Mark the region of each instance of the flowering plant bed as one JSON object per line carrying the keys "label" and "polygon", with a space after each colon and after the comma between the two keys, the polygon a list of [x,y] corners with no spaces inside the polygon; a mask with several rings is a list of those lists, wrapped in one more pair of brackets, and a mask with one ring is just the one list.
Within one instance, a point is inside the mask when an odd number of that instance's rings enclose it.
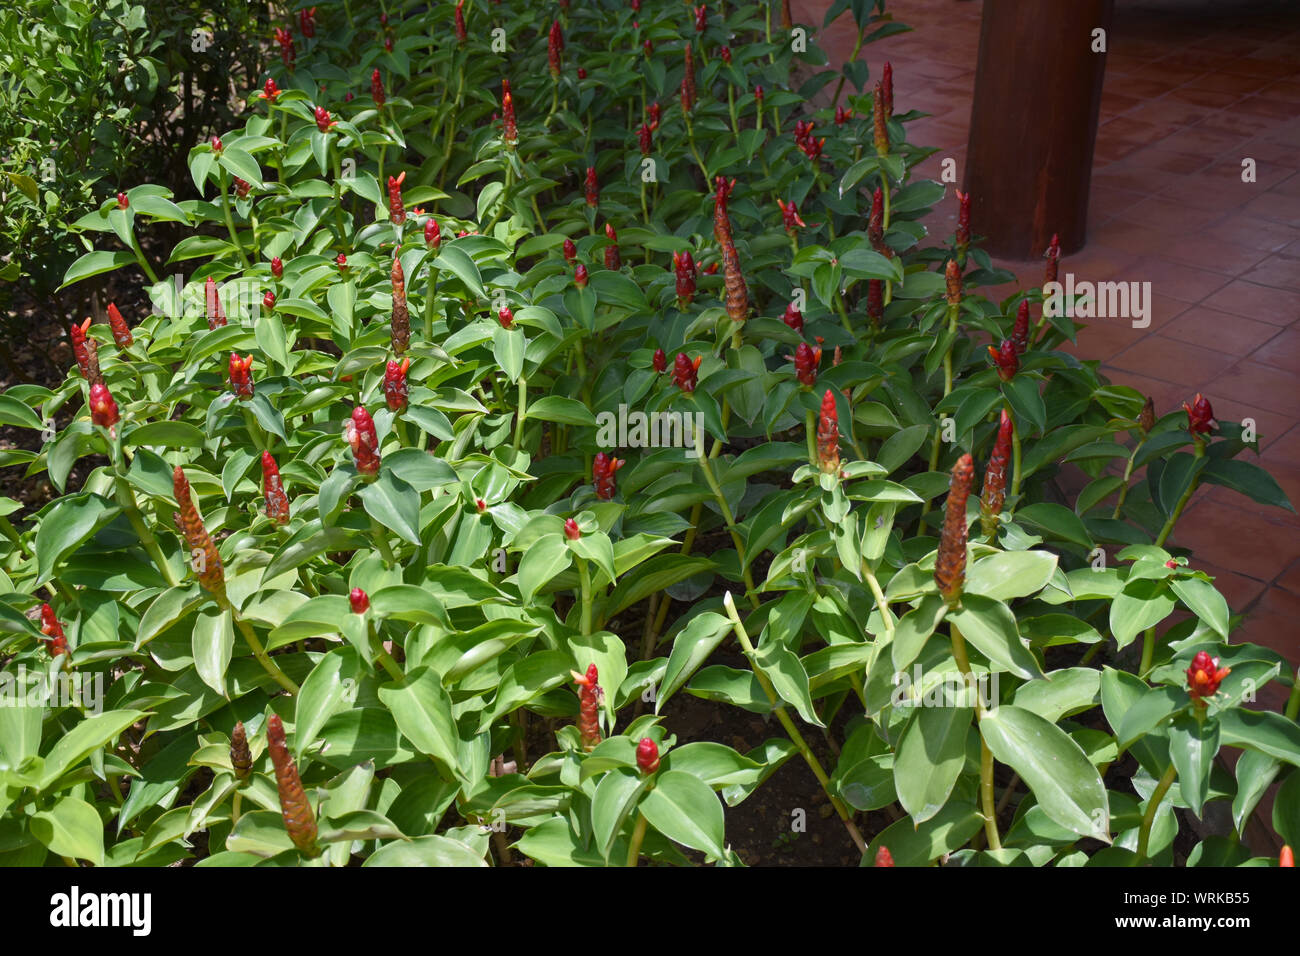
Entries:
{"label": "flowering plant bed", "polygon": [[[48,701],[0,710],[2,863],[39,865],[51,857],[113,865],[390,865],[747,863],[727,839],[727,810],[755,796],[786,761],[805,761],[864,865],[1264,865],[1239,839],[1268,787],[1279,783],[1269,823],[1286,844],[1300,840],[1300,695],[1293,666],[1271,650],[1230,640],[1235,621],[1222,594],[1170,536],[1195,488],[1209,482],[1290,509],[1277,484],[1253,463],[1253,430],[1216,419],[1206,399],[1163,410],[1059,348],[1080,330],[1032,289],[995,304],[977,291],[1010,279],[981,252],[966,196],[954,236],[934,237],[923,223],[946,186],[911,175],[930,151],[907,142],[908,91],[856,61],[835,74],[783,4],[459,2],[306,7],[275,30],[282,60],[249,100],[245,123],[191,149],[192,195],[134,184],[73,225],[88,241],[65,285],[118,269],[149,285],[154,311],[71,323],[76,366],[56,389],[20,384],[0,397],[0,420],[42,433],[40,452],[8,451],[8,464],[46,475],[64,496],[4,530],[0,625],[6,673],[60,677]],[[718,739],[678,743],[673,716],[690,696],[765,719],[769,738],[743,752]],[[844,2],[864,43],[902,28],[879,2]],[[165,262],[150,261],[139,238],[161,221],[186,228]],[[1285,712],[1245,708],[1270,681],[1284,688]],[[781,809],[772,840],[808,824],[794,805]],[[1202,822],[1214,803],[1231,810],[1218,830]],[[74,464],[93,455],[80,488],[67,485]],[[1051,247],[1043,281],[1055,281],[1061,250]]]}

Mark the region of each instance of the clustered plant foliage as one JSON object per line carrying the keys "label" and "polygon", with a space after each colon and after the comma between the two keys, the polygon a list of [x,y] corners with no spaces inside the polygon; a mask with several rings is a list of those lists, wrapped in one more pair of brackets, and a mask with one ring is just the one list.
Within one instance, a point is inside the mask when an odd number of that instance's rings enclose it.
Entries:
{"label": "clustered plant foliage", "polygon": [[[1168,539],[1193,489],[1210,482],[1289,509],[1275,482],[1248,460],[1255,437],[1190,395],[1187,409],[1159,409],[1060,348],[1080,330],[1070,317],[1042,316],[1040,289],[992,303],[977,290],[1008,281],[981,250],[966,198],[955,235],[931,236],[922,222],[946,187],[911,174],[930,151],[907,142],[909,88],[858,61],[835,73],[781,3],[395,1],[284,10],[269,78],[249,95],[243,125],[189,150],[192,193],[136,184],[74,224],[96,244],[67,271],[69,285],[116,268],[151,287],[155,311],[95,324],[70,319],[77,365],[57,389],[17,385],[0,398],[0,420],[45,432],[39,453],[9,452],[66,494],[5,532],[0,623],[5,669],[103,682],[101,707],[55,695],[43,705],[0,708],[0,862],[234,865],[537,864],[739,863],[724,818],[787,761],[806,761],[867,865],[1129,865],[1178,861],[1262,865],[1238,839],[1267,788],[1279,782],[1271,823],[1288,844],[1300,841],[1300,691],[1284,658],[1230,638],[1235,621],[1211,578]],[[769,717],[770,738],[744,754],[719,741],[676,742],[673,713],[684,694]],[[878,1],[844,0],[863,44],[901,28]],[[137,239],[164,221],[186,229],[166,261],[149,261]],[[1231,807],[1231,827],[1208,836],[1190,825],[1213,800]],[[1270,680],[1290,689],[1285,713],[1243,707]],[[99,455],[82,488],[65,488],[73,463]],[[807,742],[824,734],[835,743],[830,763]],[[710,661],[725,641],[745,667]]]}

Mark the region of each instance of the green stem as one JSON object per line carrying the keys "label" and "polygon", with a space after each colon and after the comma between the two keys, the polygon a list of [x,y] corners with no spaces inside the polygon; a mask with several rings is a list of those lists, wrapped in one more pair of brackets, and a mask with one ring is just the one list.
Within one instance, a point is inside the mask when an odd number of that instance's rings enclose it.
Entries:
{"label": "green stem", "polygon": [[120,473],[115,476],[116,497],[146,551],[154,561],[170,587],[176,587],[180,584],[171,565],[166,559],[156,538],[146,524],[130,485]]}
{"label": "green stem", "polygon": [[774,712],[788,735],[816,777],[860,852],[866,854],[867,844],[855,824],[847,807],[834,793],[827,774],[790,717],[766,674],[755,662],[756,652],[737,612],[729,590],[724,596],[724,605],[733,625],[733,630],[752,668],[753,673],[773,707]]}
{"label": "green stem", "polygon": [[647,828],[647,818],[642,814],[638,813],[638,818],[630,841],[626,866],[631,867],[637,866],[641,847]]}
{"label": "green stem", "polygon": [[513,443],[513,447],[516,452],[520,448],[527,405],[527,383],[526,376],[521,375],[518,381],[518,408]]}
{"label": "green stem", "polygon": [[752,570],[747,564],[745,558],[745,547],[736,526],[734,518],[714,472],[709,457],[705,455],[703,444],[703,432],[696,432],[696,449],[701,468],[719,506],[736,550],[740,563],[744,569],[743,578],[747,589],[746,596],[756,609],[760,604],[752,576]]}
{"label": "green stem", "polygon": [[278,684],[290,693],[296,695],[299,691],[298,685],[287,676],[270,657],[249,623],[242,618],[235,609],[226,602],[226,606],[255,656],[263,668]]}
{"label": "green stem", "polygon": [[373,538],[386,567],[390,569],[396,566],[397,562],[386,537],[387,531],[373,516],[369,516],[370,526]]}
{"label": "green stem", "polygon": [[[855,62],[862,46],[864,38],[864,30],[858,27],[855,46],[848,62]],[[837,105],[845,83],[846,76],[841,73],[831,105],[833,111]]]}
{"label": "green stem", "polygon": [[586,559],[575,557],[578,566],[581,588],[581,632],[584,636],[592,634],[592,600],[590,575]]}
{"label": "green stem", "polygon": [[1160,803],[1172,785],[1176,776],[1176,770],[1172,762],[1157,785],[1150,798],[1140,826],[1137,845],[1135,865],[1140,865],[1146,860],[1149,844],[1150,834]]}
{"label": "green stem", "polygon": [[1150,670],[1152,666],[1156,641],[1155,627],[1153,626],[1146,629],[1143,638],[1143,645],[1139,673],[1139,677],[1145,677]]}
{"label": "green stem", "polygon": [[[980,791],[985,823],[984,833],[990,850],[999,850],[1001,846],[1000,837],[998,832],[996,803],[994,798],[993,763],[993,756],[981,733]],[[974,686],[971,677],[971,669],[964,639],[955,624],[950,624],[950,632],[953,655],[959,669],[966,681],[967,687]],[[986,715],[982,699],[977,693],[976,698],[977,719],[982,721]]]}
{"label": "green stem", "polygon": [[[1156,547],[1163,547],[1185,507],[1199,486],[1199,474],[1190,484],[1178,501],[1174,509],[1162,528],[1155,542]],[[1194,458],[1201,458],[1205,457],[1205,444],[1198,436],[1194,436]]]}
{"label": "green stem", "polygon": [[[229,199],[229,188],[228,175],[224,167],[218,164],[220,196],[223,215],[232,243],[235,247],[244,269],[250,268],[250,264],[237,235]],[[157,277],[153,277],[155,282]]]}
{"label": "green stem", "polygon": [[1013,426],[1012,433],[1012,479],[1010,485],[1010,496],[1015,497],[1019,494],[1020,485],[1022,474],[1022,449],[1019,428]]}

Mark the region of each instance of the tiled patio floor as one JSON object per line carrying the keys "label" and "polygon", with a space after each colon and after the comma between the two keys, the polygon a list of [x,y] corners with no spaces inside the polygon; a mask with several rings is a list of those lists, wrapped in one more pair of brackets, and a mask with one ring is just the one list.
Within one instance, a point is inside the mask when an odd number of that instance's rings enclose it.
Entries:
{"label": "tiled patio floor", "polygon": [[[1255,419],[1264,465],[1296,504],[1300,498],[1300,11],[1294,3],[1262,0],[1117,0],[1112,26],[1092,183],[1087,246],[1061,264],[1079,280],[1150,281],[1154,301],[1151,327],[1133,330],[1128,321],[1100,320],[1081,334],[1076,354],[1101,361],[1108,377],[1152,396],[1161,415],[1202,391],[1223,420]],[[1202,489],[1185,512],[1172,543],[1194,549],[1195,565],[1214,575],[1234,611],[1247,616],[1233,639],[1267,644],[1300,665],[1300,517],[1217,487]],[[919,171],[937,180],[942,159],[955,157],[960,176],[965,156],[982,8],[982,0],[895,0],[886,8],[915,31],[887,38],[862,50],[875,78],[886,59],[893,63],[896,110],[921,109],[933,115],[909,125],[909,141],[941,148]],[[796,22],[812,24],[833,65],[847,60],[854,43],[850,17],[820,29],[830,0],[795,0]],[[936,210],[931,234],[949,236],[955,227],[955,201],[950,194]],[[1042,283],[1042,263],[998,262],[1019,275],[1022,289]],[[1256,160],[1256,182],[1241,180],[1243,158]],[[988,291],[993,299],[1012,294],[1014,285]]]}

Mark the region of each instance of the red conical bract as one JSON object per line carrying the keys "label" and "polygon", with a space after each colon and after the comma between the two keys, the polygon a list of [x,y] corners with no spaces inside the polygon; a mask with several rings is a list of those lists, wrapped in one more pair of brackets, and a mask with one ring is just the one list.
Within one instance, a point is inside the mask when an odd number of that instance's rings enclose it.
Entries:
{"label": "red conical bract", "polygon": [[548,67],[552,77],[558,80],[562,68],[561,61],[561,55],[563,48],[563,37],[558,19],[552,23],[548,35]]}
{"label": "red conical bract", "polygon": [[344,426],[344,437],[353,452],[355,466],[360,474],[373,475],[378,472],[381,461],[376,430],[371,416],[363,406],[357,406]]}
{"label": "red conical bract", "polygon": [[396,225],[404,224],[406,217],[406,212],[401,192],[406,174],[404,170],[398,177],[389,176],[387,182],[390,210],[390,221]]}
{"label": "red conical bract", "polygon": [[893,867],[895,864],[891,853],[887,847],[881,846],[877,852],[874,863],[874,867]]}
{"label": "red conical bract", "polygon": [[787,306],[781,318],[786,325],[797,332],[802,332],[804,327],[803,317],[801,311],[791,302]]}
{"label": "red conical bract", "polygon": [[1029,335],[1029,300],[1023,300],[1019,306],[1013,328],[1011,339],[1017,355],[1021,355],[1027,350]]}
{"label": "red conical bract", "polygon": [[377,108],[381,108],[385,105],[386,97],[380,70],[376,68],[372,71],[371,86],[372,98]]}
{"label": "red conical bract", "polygon": [[603,452],[598,452],[593,461],[593,481],[597,498],[601,500],[612,500],[616,490],[615,473],[627,463],[623,460],[615,458]]}
{"label": "red conical bract", "polygon": [[225,603],[224,569],[217,549],[206,529],[192,498],[190,486],[181,466],[176,465],[173,474],[173,486],[174,496],[179,506],[179,525],[189,550],[191,566],[195,571],[201,586],[218,598],[220,602]]}
{"label": "red conical bract", "polygon": [[67,642],[63,627],[49,603],[43,603],[41,609],[41,631],[48,638],[44,643],[52,658],[68,652]]}
{"label": "red conical bract", "polygon": [[688,113],[692,111],[696,102],[696,83],[692,43],[687,41],[684,52],[684,65],[685,69],[681,92],[683,109]]}
{"label": "red conical bract", "polygon": [[370,601],[367,592],[359,587],[351,589],[349,596],[349,602],[352,613],[359,614],[364,614],[370,607]]}
{"label": "red conical bract", "polygon": [[605,267],[612,271],[618,271],[621,267],[621,260],[617,243],[617,237],[616,232],[612,224],[607,223],[605,227],[605,233],[610,242],[605,248],[604,253],[604,259]]}
{"label": "red conical bract", "polygon": [[518,133],[515,109],[511,92],[509,86],[508,80],[503,80],[502,108],[503,126],[503,141],[511,150],[518,143]]}
{"label": "red conical bract", "polygon": [[973,481],[974,470],[973,461],[969,454],[964,454],[952,468],[949,494],[946,502],[945,515],[934,571],[934,577],[940,593],[948,605],[955,605],[961,598],[966,561],[967,539],[966,507]]}
{"label": "red conical bract", "polygon": [[1198,392],[1191,406],[1184,401],[1183,407],[1188,416],[1188,429],[1194,435],[1211,432],[1215,423],[1213,410],[1210,401]]}
{"label": "red conical bract", "polygon": [[282,482],[276,461],[269,451],[263,451],[261,460],[263,483],[263,490],[266,514],[269,519],[278,524],[287,524],[290,519],[289,503]]}
{"label": "red conical bract", "polygon": [[958,222],[955,237],[955,243],[959,253],[963,255],[969,245],[971,237],[970,229],[971,209],[971,197],[969,192],[964,193],[957,189],[956,193],[959,203]]}
{"label": "red conical bract", "polygon": [[89,397],[89,404],[93,424],[107,428],[111,431],[119,420],[119,413],[117,405],[106,384],[101,381],[90,386]]}
{"label": "red conical bract", "polygon": [[878,327],[883,319],[883,297],[884,281],[877,279],[869,279],[868,283],[866,301],[866,311],[872,327]]}
{"label": "red conical bract", "polygon": [[214,279],[210,275],[205,281],[205,302],[207,321],[209,330],[228,325],[228,321],[223,309],[219,292]]}
{"label": "red conical bract", "polygon": [[823,396],[817,430],[817,445],[819,464],[822,471],[827,474],[838,474],[840,466],[838,412],[833,389],[827,389]]}
{"label": "red conical bract", "polygon": [[133,337],[130,329],[127,325],[116,305],[111,302],[107,308],[110,326],[115,342],[119,349],[124,349],[133,344]]}
{"label": "red conical bract", "polygon": [[580,709],[578,724],[581,743],[585,751],[590,752],[601,742],[601,734],[599,724],[599,708],[605,695],[598,682],[598,670],[596,664],[592,662],[583,676],[573,672],[575,683],[579,686]]}
{"label": "red conical bract", "polygon": [[458,44],[463,46],[468,40],[467,30],[463,11],[465,0],[458,0],[455,9],[454,17],[455,33]]}
{"label": "red conical bract", "polygon": [[999,347],[988,346],[989,353],[997,369],[999,377],[1002,381],[1010,381],[1015,375],[1019,367],[1018,357],[1013,341],[1004,339]]}
{"label": "red conical bract", "polygon": [[816,382],[818,369],[823,349],[810,347],[807,342],[801,342],[797,347],[793,359],[797,380],[804,386],[812,387]]}
{"label": "red conical bract", "polygon": [[672,259],[675,272],[675,291],[679,309],[683,309],[693,301],[696,289],[696,281],[697,269],[691,253],[688,249],[685,253],[672,252]]}
{"label": "red conical bract", "polygon": [[406,375],[411,363],[410,357],[406,357],[399,363],[395,360],[388,360],[383,381],[383,390],[387,406],[391,411],[398,412],[405,410],[408,404],[409,389]]}
{"label": "red conical bract", "polygon": [[883,84],[878,82],[875,86],[873,96],[873,144],[878,155],[885,156],[890,153],[890,146],[885,105],[885,95]]}
{"label": "red conical bract", "polygon": [[1045,272],[1044,284],[1053,283],[1057,281],[1059,262],[1061,254],[1061,248],[1058,234],[1053,234],[1046,254],[1047,262]]}
{"label": "red conical bract", "polygon": [[663,348],[657,348],[653,354],[652,365],[655,372],[661,374],[666,371],[666,356]]}
{"label": "red conical bract", "polygon": [[75,359],[82,375],[91,386],[102,381],[98,360],[96,340],[89,336],[88,331],[92,320],[88,317],[79,325],[73,324],[68,327]]}
{"label": "red conical bract", "polygon": [[404,275],[400,259],[395,254],[390,272],[392,296],[392,310],[390,324],[390,336],[394,352],[400,355],[409,349],[410,333],[409,312],[404,280]]}
{"label": "red conical bract", "polygon": [[1207,652],[1201,651],[1196,654],[1186,673],[1189,694],[1199,705],[1203,705],[1203,698],[1210,697],[1217,692],[1222,681],[1231,672],[1230,668],[1219,668],[1219,658],[1210,656]]}
{"label": "red conical bract", "polygon": [[893,116],[893,84],[892,67],[891,63],[887,61],[883,67],[881,79],[881,84],[883,95],[884,110],[887,119]]}
{"label": "red conical bract", "polygon": [[252,398],[254,393],[251,371],[252,358],[251,354],[241,359],[237,354],[232,352],[229,357],[228,367],[229,377],[234,395],[241,400],[246,400]]}
{"label": "red conical bract", "polygon": [[983,533],[990,538],[997,532],[997,517],[1003,509],[1008,466],[1012,456],[1013,423],[1007,411],[1002,409],[998,432],[985,474],[981,498],[981,525]]}
{"label": "red conical bract", "polygon": [[651,774],[657,771],[660,765],[659,748],[653,739],[646,737],[639,741],[636,751],[636,759],[638,767],[644,774]]}
{"label": "red conical bract", "polygon": [[308,857],[320,856],[320,850],[317,844],[317,825],[313,811],[303,788],[296,764],[287,747],[284,729],[279,715],[272,714],[268,721],[268,748],[273,764],[284,823],[294,846]]}
{"label": "red conical bract", "polygon": [[681,390],[688,393],[693,392],[698,383],[698,370],[702,361],[702,356],[697,356],[693,361],[683,353],[678,353],[675,359],[672,380]]}
{"label": "red conical bract", "polygon": [[598,207],[599,197],[599,189],[595,167],[590,165],[587,169],[585,181],[585,200],[587,205],[593,208]]}

